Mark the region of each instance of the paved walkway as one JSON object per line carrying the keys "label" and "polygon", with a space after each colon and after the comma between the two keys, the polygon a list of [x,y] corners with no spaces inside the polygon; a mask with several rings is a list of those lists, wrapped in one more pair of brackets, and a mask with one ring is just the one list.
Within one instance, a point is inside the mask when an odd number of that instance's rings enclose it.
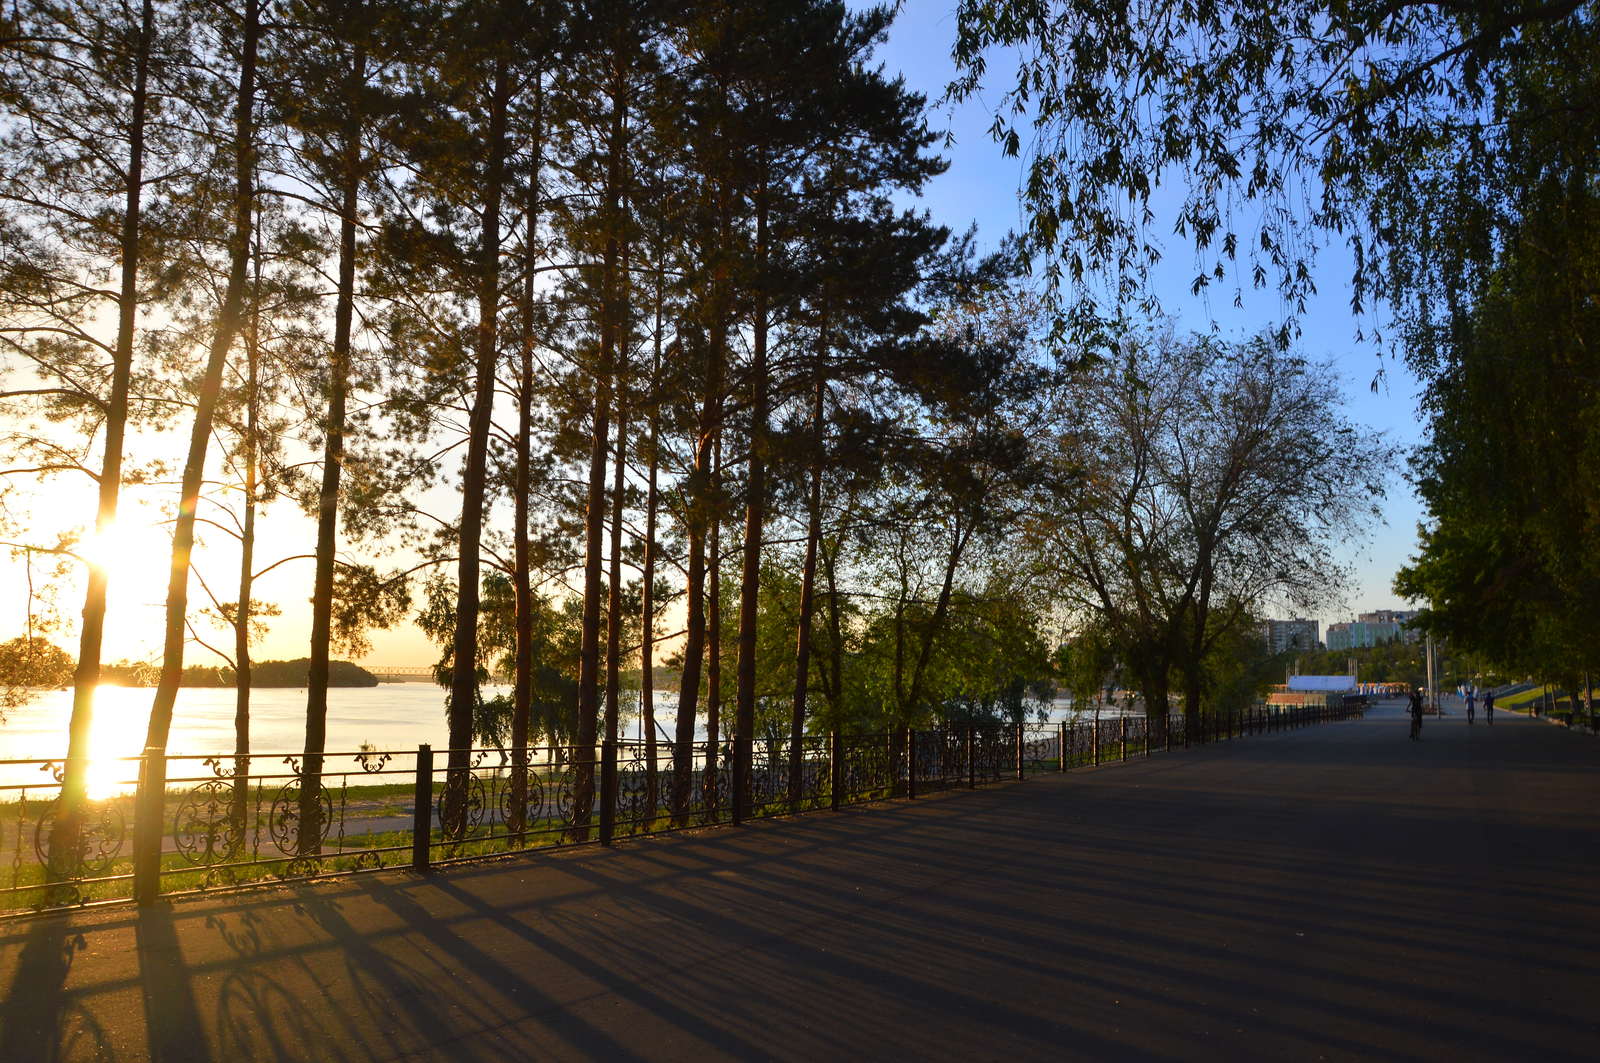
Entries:
{"label": "paved walkway", "polygon": [[967,793],[450,871],[424,879],[395,872],[160,906],[83,912],[0,923],[0,1059],[242,1060],[867,1058],[1392,1059],[1593,1059],[1600,1044],[1600,742],[1522,717],[1469,728],[1459,716],[1427,721],[1422,744],[1410,743],[1397,705],[1360,720]]}

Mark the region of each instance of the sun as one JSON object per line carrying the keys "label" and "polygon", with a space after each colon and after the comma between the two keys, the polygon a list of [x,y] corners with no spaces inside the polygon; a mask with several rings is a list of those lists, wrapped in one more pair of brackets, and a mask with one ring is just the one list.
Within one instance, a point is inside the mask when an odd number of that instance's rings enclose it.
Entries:
{"label": "sun", "polygon": [[163,523],[149,519],[153,512],[142,507],[131,507],[107,528],[85,535],[72,550],[86,564],[101,567],[108,581],[105,644],[106,660],[127,656],[138,658],[160,647],[161,618],[166,600],[171,548],[170,533]]}
{"label": "sun", "polygon": [[134,582],[147,583],[152,572],[160,572],[163,582],[171,547],[170,536],[157,524],[127,516],[120,516],[105,528],[92,531],[83,537],[73,549],[74,553],[87,564],[103,569],[112,583]]}

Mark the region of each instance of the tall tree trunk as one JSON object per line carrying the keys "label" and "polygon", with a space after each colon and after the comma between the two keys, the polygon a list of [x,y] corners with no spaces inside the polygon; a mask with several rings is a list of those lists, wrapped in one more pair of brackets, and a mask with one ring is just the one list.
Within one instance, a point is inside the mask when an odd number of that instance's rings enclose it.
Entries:
{"label": "tall tree trunk", "polygon": [[602,548],[606,514],[605,480],[611,392],[608,367],[602,365],[596,376],[593,400],[593,437],[590,457],[586,525],[586,538],[578,700],[577,760],[573,810],[572,837],[575,841],[586,840],[594,798],[594,759],[598,728],[599,692],[599,657],[601,597],[603,589]]}
{"label": "tall tree trunk", "polygon": [[[1201,674],[1198,667],[1186,666],[1183,671],[1184,717],[1187,725],[1198,725],[1201,708],[1201,699],[1203,695]],[[1146,714],[1149,719],[1161,721],[1158,726],[1164,728],[1168,712],[1166,703],[1146,703]]]}
{"label": "tall tree trunk", "polygon": [[[610,549],[606,667],[606,740],[615,751],[619,735],[620,664],[624,618],[622,604],[622,533],[625,514],[625,502],[629,413],[625,384],[619,372],[616,385],[617,427],[614,455]],[[630,242],[623,240],[620,253],[617,352],[613,364],[619,367],[627,365],[631,343],[629,283]],[[614,761],[611,800],[616,801]]]}
{"label": "tall tree trunk", "polygon": [[621,399],[619,386],[618,419],[614,455],[607,608],[608,615],[605,692],[605,740],[614,747],[619,738],[620,662],[624,619],[622,597],[622,527],[625,514],[626,450],[628,431],[628,413]]}
{"label": "tall tree trunk", "polygon": [[[1193,616],[1188,645],[1184,648],[1183,672],[1184,717],[1190,733],[1205,733],[1194,729],[1199,723],[1202,706],[1204,676],[1203,671],[1209,624],[1209,601],[1213,579],[1210,567],[1202,570],[1191,611]],[[1156,706],[1146,705],[1146,716],[1151,719],[1159,719],[1161,728],[1165,729],[1169,706],[1163,702]],[[1210,541],[1208,537],[1201,540],[1200,547],[1209,556]]]}
{"label": "tall tree trunk", "polygon": [[931,660],[933,648],[947,618],[955,574],[971,535],[959,519],[955,522],[951,550],[947,560],[935,611],[924,634],[912,675],[909,690],[901,706],[903,719],[897,722],[897,728],[904,725],[920,702],[928,664]]}
{"label": "tall tree trunk", "polygon": [[658,477],[659,405],[656,398],[660,384],[664,289],[664,280],[658,269],[656,281],[654,349],[650,382],[651,396],[646,405],[649,412],[649,430],[647,446],[647,485],[641,609],[640,692],[647,770],[647,807],[652,818],[656,815],[659,798],[657,761],[658,749],[654,709],[653,660],[655,621],[654,583],[656,560],[656,527],[658,503]]}
{"label": "tall tree trunk", "polygon": [[687,516],[686,630],[673,747],[673,784],[672,805],[675,827],[687,825],[692,797],[692,777],[694,754],[694,733],[705,648],[706,613],[704,601],[706,512],[708,490],[703,481],[709,479],[710,433],[703,431],[696,449],[695,464],[690,476]]}
{"label": "tall tree trunk", "polygon": [[830,641],[828,659],[832,678],[828,691],[836,730],[844,711],[842,605],[837,578],[837,550],[841,548],[837,544],[834,551],[821,550],[824,573],[828,590],[828,602],[827,617]]}
{"label": "tall tree trunk", "polygon": [[[825,352],[819,352],[813,391],[812,414],[812,455],[808,503],[806,544],[802,569],[796,643],[796,676],[790,728],[789,798],[791,806],[799,806],[803,781],[804,740],[812,646],[812,634],[818,549],[821,535],[822,451],[824,440],[823,420],[825,385],[821,362]],[[827,330],[824,326],[822,332],[824,344]]]}
{"label": "tall tree trunk", "polygon": [[[1165,668],[1149,669],[1141,678],[1142,691],[1145,698],[1145,712],[1147,716],[1155,715],[1158,711],[1164,715],[1168,704],[1169,682]],[[1196,731],[1190,733],[1197,737],[1204,732]],[[1186,715],[1186,722],[1197,718]]]}
{"label": "tall tree trunk", "polygon": [[768,427],[767,343],[768,339],[766,262],[768,199],[764,180],[756,194],[756,278],[754,300],[748,471],[739,618],[733,775],[735,819],[749,815],[752,789],[756,666],[761,554],[766,498],[766,458]]}
{"label": "tall tree trunk", "polygon": [[[104,449],[98,485],[96,535],[113,535],[117,516],[137,320],[145,140],[148,109],[150,57],[154,33],[154,0],[144,0],[141,7],[139,36],[136,47],[128,129],[129,145],[119,243],[120,267],[117,334],[114,353],[111,390],[106,407]],[[95,695],[100,676],[109,573],[101,561],[91,559],[84,603],[69,729],[68,749],[62,780],[59,812],[50,839],[46,873],[51,883],[75,877],[80,862],[79,843],[87,792],[88,756]]]}
{"label": "tall tree trunk", "polygon": [[495,58],[490,92],[487,155],[482,190],[481,240],[478,278],[474,393],[462,487],[463,502],[458,555],[458,604],[452,651],[448,769],[441,826],[448,836],[459,838],[466,830],[472,732],[477,690],[477,636],[480,590],[481,533],[487,492],[487,454],[496,381],[501,242],[501,212],[505,181],[506,131],[511,82],[505,57]]}
{"label": "tall tree trunk", "polygon": [[604,208],[605,241],[602,262],[599,365],[595,376],[589,473],[585,523],[586,536],[578,698],[578,761],[573,808],[572,840],[586,840],[594,798],[594,763],[600,704],[600,640],[603,550],[607,513],[605,479],[620,316],[618,267],[621,242],[622,196],[625,113],[622,50],[613,47],[610,90],[611,120]]}
{"label": "tall tree trunk", "polygon": [[521,295],[520,382],[514,482],[513,577],[516,610],[512,731],[513,763],[508,844],[520,844],[526,830],[529,760],[528,750],[533,686],[532,638],[534,600],[531,575],[530,508],[534,378],[533,319],[536,303],[537,238],[540,212],[543,129],[542,72],[535,77],[531,164],[527,193],[525,274]]}
{"label": "tall tree trunk", "polygon": [[712,506],[707,544],[707,738],[706,781],[708,792],[715,793],[719,809],[724,807],[729,795],[721,791],[719,769],[722,705],[721,571],[722,479],[722,430],[719,425],[716,432],[712,473]]}
{"label": "tall tree trunk", "polygon": [[355,294],[357,216],[362,157],[361,133],[363,120],[358,104],[366,77],[366,52],[358,46],[351,56],[346,96],[350,106],[341,135],[339,246],[334,314],[334,337],[328,365],[328,397],[323,434],[322,474],[319,495],[307,685],[307,703],[299,804],[297,854],[308,857],[318,853],[324,829],[320,785],[326,732],[340,488],[345,450]]}
{"label": "tall tree trunk", "polygon": [[[235,168],[227,284],[196,401],[195,418],[181,483],[180,505],[174,527],[166,606],[163,663],[147,729],[145,748],[165,754],[176,697],[182,678],[187,616],[187,590],[196,519],[211,434],[227,356],[239,331],[251,257],[251,240],[254,230],[254,118],[256,62],[260,25],[260,0],[246,0],[240,66],[234,109],[234,144]],[[164,817],[165,757],[159,756],[146,761],[136,821],[135,854],[147,877],[159,869],[159,843]]]}
{"label": "tall tree trunk", "polygon": [[244,448],[244,502],[241,532],[239,582],[234,620],[235,648],[235,758],[229,822],[234,833],[230,846],[242,845],[245,836],[246,810],[249,786],[250,728],[252,668],[250,644],[250,626],[253,615],[253,594],[255,533],[259,482],[259,315],[261,296],[261,254],[258,225],[256,250],[253,258],[254,278],[249,321],[244,338],[246,357]]}
{"label": "tall tree trunk", "polygon": [[[714,520],[713,447],[721,425],[723,376],[727,360],[729,319],[731,314],[731,274],[726,253],[731,213],[726,185],[719,185],[716,191],[716,260],[713,265],[703,399],[698,422],[694,462],[689,478],[687,503],[688,563],[685,591],[687,612],[683,670],[675,733],[674,758],[674,824],[686,825],[692,796],[693,740],[703,657],[706,649],[706,540],[708,528]],[[706,768],[708,781],[713,783],[716,754],[715,718],[708,715]]]}

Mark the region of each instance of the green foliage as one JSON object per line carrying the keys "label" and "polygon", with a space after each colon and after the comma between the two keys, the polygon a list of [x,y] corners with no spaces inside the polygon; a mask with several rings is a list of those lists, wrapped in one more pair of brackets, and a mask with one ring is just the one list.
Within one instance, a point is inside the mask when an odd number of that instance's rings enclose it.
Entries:
{"label": "green foliage", "polygon": [[1269,599],[1309,604],[1326,595],[1342,576],[1333,551],[1372,518],[1394,460],[1394,449],[1344,418],[1339,387],[1329,367],[1281,350],[1264,335],[1237,344],[1201,336],[1182,338],[1146,331],[1125,336],[1117,358],[1084,368],[1074,380],[1072,394],[1081,415],[1073,427],[1051,439],[1053,468],[1024,527],[1041,572],[1074,620],[1107,641],[1154,711],[1165,705],[1174,674],[1180,676],[1188,711],[1197,711],[1216,676],[1214,661],[1232,651],[1250,654],[1242,638]]}
{"label": "green foliage", "polygon": [[[1397,639],[1371,647],[1363,647],[1347,650],[1285,655],[1285,659],[1298,659],[1302,672],[1308,674],[1347,674],[1348,663],[1352,658],[1356,663],[1361,682],[1402,683],[1421,687],[1425,682],[1425,646],[1420,642],[1410,642]],[[1453,685],[1447,672],[1445,686]]]}
{"label": "green foliage", "polygon": [[[1316,0],[1226,0],[1108,4],[1095,0],[963,0],[957,7],[953,99],[974,98],[984,87],[994,49],[1017,63],[1016,82],[1001,86],[991,133],[1006,154],[1030,153],[1023,188],[1030,248],[1048,256],[1048,276],[1072,283],[1079,297],[1067,321],[1088,336],[1127,308],[1161,254],[1156,195],[1165,179],[1184,182],[1174,226],[1196,251],[1195,292],[1217,285],[1276,287],[1296,313],[1316,286],[1312,266],[1318,244],[1333,238],[1354,250],[1353,303],[1359,312],[1373,300],[1387,301],[1412,323],[1450,318],[1452,288],[1492,258],[1495,232],[1517,209],[1506,194],[1527,164],[1529,138],[1563,138],[1569,125],[1593,123],[1592,100],[1600,95],[1600,14],[1593,0],[1339,3]],[[1529,70],[1550,78],[1542,107],[1520,107]],[[1091,274],[1103,280],[1110,308],[1095,305]]]}
{"label": "green foliage", "polygon": [[1412,463],[1412,479],[1429,512],[1417,556],[1397,575],[1396,590],[1429,605],[1418,623],[1507,670],[1574,680],[1593,663],[1600,638],[1600,490],[1592,471],[1600,465],[1600,203],[1600,181],[1593,163],[1600,146],[1600,118],[1589,108],[1572,112],[1557,131],[1545,125],[1543,115],[1564,102],[1600,65],[1600,43],[1574,29],[1529,43],[1531,48],[1587,49],[1583,67],[1569,67],[1552,55],[1516,80],[1505,118],[1522,152],[1507,171],[1504,197],[1510,218],[1497,227],[1487,268],[1462,277],[1448,319],[1413,336],[1412,364],[1426,381],[1427,439]]}
{"label": "green foliage", "polygon": [[0,644],[0,721],[6,710],[18,708],[26,704],[40,691],[61,688],[71,682],[74,668],[74,657],[43,638],[17,637]]}
{"label": "green foliage", "polygon": [[[580,639],[581,602],[570,598],[561,603],[536,593],[534,600],[532,654],[532,701],[530,713],[530,740],[542,736],[551,743],[567,743],[576,732],[578,654]],[[503,748],[510,734],[512,703],[509,693],[484,699],[480,687],[492,681],[504,681],[513,671],[515,644],[515,599],[511,581],[499,571],[490,571],[483,579],[480,601],[476,682],[478,687],[473,716],[474,741]],[[441,647],[441,659],[435,666],[435,678],[448,692],[453,684],[452,659],[456,618],[454,584],[444,573],[435,573],[426,584],[424,609],[415,618],[426,634]]]}
{"label": "green foliage", "polygon": [[1056,665],[1064,689],[1078,706],[1088,705],[1100,700],[1108,689],[1122,686],[1117,648],[1112,633],[1104,623],[1096,618],[1091,618],[1057,648]]}
{"label": "green foliage", "polygon": [[1205,677],[1204,688],[1209,694],[1208,707],[1214,712],[1223,714],[1251,706],[1260,701],[1270,686],[1283,682],[1281,660],[1270,654],[1268,645],[1258,625],[1251,623],[1231,629],[1209,649],[1204,663]]}

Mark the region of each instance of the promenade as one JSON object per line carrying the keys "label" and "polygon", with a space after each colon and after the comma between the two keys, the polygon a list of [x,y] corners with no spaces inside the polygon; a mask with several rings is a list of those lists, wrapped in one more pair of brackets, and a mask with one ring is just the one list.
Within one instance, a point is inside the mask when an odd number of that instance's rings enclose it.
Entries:
{"label": "promenade", "polygon": [[1410,743],[1398,701],[1354,720],[989,788],[467,867],[421,877],[397,871],[157,905],[84,911],[0,922],[0,1060],[247,1060],[838,1059],[1594,1059],[1600,1032],[1600,742],[1539,721],[1499,714],[1493,727],[1429,717],[1421,743]]}

